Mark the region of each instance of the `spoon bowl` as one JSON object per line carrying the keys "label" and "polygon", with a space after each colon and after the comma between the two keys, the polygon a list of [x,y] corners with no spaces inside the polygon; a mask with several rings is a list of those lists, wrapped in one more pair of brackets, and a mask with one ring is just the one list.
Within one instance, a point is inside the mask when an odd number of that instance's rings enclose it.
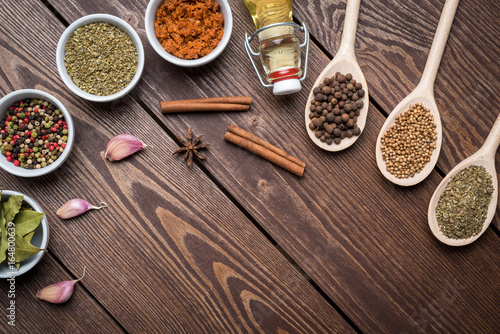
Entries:
{"label": "spoon bowl", "polygon": [[[438,159],[440,153],[442,142],[442,126],[438,108],[434,99],[432,90],[428,89],[422,89],[418,87],[399,103],[387,118],[379,133],[376,143],[376,160],[379,169],[386,179],[400,186],[412,186],[424,180],[432,171]],[[382,156],[381,143],[381,139],[387,131],[394,123],[395,119],[410,108],[410,106],[415,104],[420,103],[426,108],[428,108],[433,118],[436,125],[436,147],[433,151],[429,162],[426,163],[423,169],[412,177],[406,178],[398,178],[389,172]]]}
{"label": "spoon bowl", "polygon": [[[376,155],[377,165],[382,174],[390,181],[401,186],[411,186],[417,184],[425,179],[434,168],[439,156],[442,142],[442,127],[438,109],[434,97],[434,84],[446,43],[458,5],[459,0],[446,0],[442,12],[425,66],[420,82],[414,90],[398,104],[388,117],[385,122],[379,133],[376,144]],[[398,178],[388,172],[386,164],[382,157],[381,146],[381,139],[388,129],[394,124],[395,118],[407,110],[412,104],[421,103],[424,107],[429,109],[436,125],[436,147],[431,156],[430,161],[425,164],[424,168],[413,176],[408,178]]]}
{"label": "spoon bowl", "polygon": [[[435,191],[430,201],[428,212],[428,218],[429,226],[436,238],[447,245],[456,246],[461,246],[469,244],[478,239],[486,230],[490,224],[495,214],[498,200],[498,185],[497,176],[495,168],[495,157],[496,151],[500,143],[500,115],[499,115],[486,140],[480,150],[454,167],[441,182]],[[477,235],[464,239],[457,239],[449,238],[441,232],[436,216],[436,206],[448,183],[456,174],[465,168],[473,165],[484,167],[491,176],[493,185],[493,193],[492,198],[488,207],[487,215],[481,231]]]}
{"label": "spoon bowl", "polygon": [[[323,70],[314,84],[309,95],[305,109],[305,123],[308,135],[315,144],[326,151],[339,151],[347,148],[353,144],[362,133],[366,123],[369,101],[368,89],[366,80],[356,59],[354,48],[355,39],[359,10],[361,0],[348,0],[347,2],[343,33],[340,47],[336,55],[333,59]],[[363,102],[363,106],[360,110],[360,114],[357,118],[357,125],[361,131],[360,135],[342,139],[339,145],[334,143],[330,144],[323,142],[315,136],[315,132],[308,127],[311,120],[309,117],[310,111],[310,102],[314,97],[313,91],[325,78],[334,76],[337,72],[344,74],[351,73],[354,79],[362,84],[365,94],[361,99]]]}

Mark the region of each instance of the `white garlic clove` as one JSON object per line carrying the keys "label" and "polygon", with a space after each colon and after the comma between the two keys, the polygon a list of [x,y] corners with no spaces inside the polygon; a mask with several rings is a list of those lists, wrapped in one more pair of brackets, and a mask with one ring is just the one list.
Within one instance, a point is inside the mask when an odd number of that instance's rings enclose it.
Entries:
{"label": "white garlic clove", "polygon": [[97,207],[92,205],[86,201],[82,199],[70,199],[58,209],[56,213],[61,219],[67,219],[75,217],[84,213],[89,210],[94,209],[99,209],[103,208],[107,206],[107,204],[101,201],[101,206]]}
{"label": "white garlic clove", "polygon": [[112,161],[116,161],[121,160],[147,147],[141,140],[134,136],[129,134],[120,134],[112,138],[107,145],[104,155],[108,160]]}
{"label": "white garlic clove", "polygon": [[67,281],[63,281],[53,284],[41,289],[37,292],[36,297],[42,300],[52,303],[58,304],[63,303],[70,299],[73,293],[74,289],[74,285],[79,281],[85,276],[85,266],[83,274],[79,279]]}

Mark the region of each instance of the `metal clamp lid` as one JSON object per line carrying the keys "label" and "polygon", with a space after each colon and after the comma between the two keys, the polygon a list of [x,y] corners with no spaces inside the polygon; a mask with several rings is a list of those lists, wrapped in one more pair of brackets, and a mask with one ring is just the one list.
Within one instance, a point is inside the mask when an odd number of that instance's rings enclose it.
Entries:
{"label": "metal clamp lid", "polygon": [[298,29],[304,33],[304,42],[298,46],[301,49],[306,47],[306,50],[304,62],[304,68],[303,72],[302,77],[297,80],[301,81],[305,79],[307,75],[308,58],[309,50],[309,33],[304,23],[303,22],[301,27],[297,24],[292,22],[284,22],[280,23],[276,23],[268,25],[257,30],[249,37],[247,33],[245,33],[245,39],[244,44],[246,52],[259,79],[263,87],[273,87],[273,84],[268,84],[264,82],[254,61],[252,55],[256,57],[260,57],[261,53],[259,51],[258,53],[253,51],[250,45],[250,43],[258,34],[264,30],[275,27],[280,26],[291,26]]}

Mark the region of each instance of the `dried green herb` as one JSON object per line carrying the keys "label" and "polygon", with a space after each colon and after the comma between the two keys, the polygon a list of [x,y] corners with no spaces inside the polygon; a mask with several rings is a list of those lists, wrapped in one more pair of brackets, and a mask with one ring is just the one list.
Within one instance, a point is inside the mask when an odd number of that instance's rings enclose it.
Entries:
{"label": "dried green herb", "polygon": [[492,177],[483,166],[470,166],[460,171],[455,176],[451,178],[439,199],[436,208],[436,216],[440,230],[446,237],[454,239],[465,239],[476,235],[481,232],[482,228],[487,216],[488,208],[492,198],[493,188]]}
{"label": "dried green herb", "polygon": [[23,196],[19,195],[14,195],[9,197],[9,198],[6,202],[2,204],[3,212],[4,210],[5,223],[7,224],[12,221],[18,212],[20,211],[23,199]]}
{"label": "dried green herb", "polygon": [[21,210],[15,217],[13,221],[15,225],[15,233],[23,237],[37,228],[43,218],[44,214],[36,211],[30,210]]}
{"label": "dried green herb", "polygon": [[[23,261],[42,250],[32,245],[31,241],[36,229],[41,222],[45,214],[34,211],[30,208],[22,207],[23,196],[19,195],[12,195],[0,207],[0,264],[7,259],[7,254],[14,258],[16,267],[19,269],[21,260]],[[14,251],[9,246],[9,241],[14,244]]]}
{"label": "dried green herb", "polygon": [[102,22],[96,22],[77,28],[70,36],[65,46],[65,64],[67,72],[71,79],[79,88],[88,93],[99,96],[111,95],[124,89],[132,80],[137,70],[138,62],[137,48],[132,40],[124,31],[113,25]]}
{"label": "dried green herb", "polygon": [[42,249],[39,248],[34,246],[30,243],[31,237],[29,241],[28,238],[20,236],[21,235],[15,234],[15,254],[14,252],[15,262],[17,267],[19,270],[19,266],[20,262],[26,260],[26,259],[42,250]]}

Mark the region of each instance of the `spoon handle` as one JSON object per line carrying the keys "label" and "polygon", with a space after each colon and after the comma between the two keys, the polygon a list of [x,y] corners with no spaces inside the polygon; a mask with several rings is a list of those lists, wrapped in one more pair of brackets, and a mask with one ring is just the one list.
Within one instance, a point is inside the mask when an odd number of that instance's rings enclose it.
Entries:
{"label": "spoon handle", "polygon": [[492,155],[491,159],[494,160],[495,158],[496,152],[500,144],[500,112],[495,122],[490,131],[490,132],[483,145],[483,149],[489,153],[486,153]]}
{"label": "spoon handle", "polygon": [[345,17],[342,36],[341,43],[338,53],[347,53],[353,55],[355,54],[354,50],[359,10],[361,0],[347,0]]}
{"label": "spoon handle", "polygon": [[434,83],[439,67],[453,21],[459,2],[459,0],[446,0],[442,12],[436,31],[422,76],[419,84],[425,85],[426,88],[433,89]]}

